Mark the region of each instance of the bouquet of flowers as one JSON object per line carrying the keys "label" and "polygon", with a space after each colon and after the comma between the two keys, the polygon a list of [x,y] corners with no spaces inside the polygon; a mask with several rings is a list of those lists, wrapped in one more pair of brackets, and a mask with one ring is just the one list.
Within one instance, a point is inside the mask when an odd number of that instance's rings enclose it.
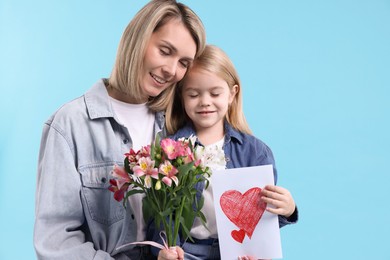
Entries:
{"label": "bouquet of flowers", "polygon": [[210,177],[211,171],[207,164],[217,157],[225,163],[224,156],[217,155],[213,156],[212,153],[205,153],[202,146],[198,146],[194,147],[196,137],[182,138],[177,141],[167,138],[161,140],[157,135],[156,140],[150,145],[142,147],[139,151],[132,150],[125,154],[124,167],[114,166],[113,175],[114,179],[109,180],[111,185],[109,189],[114,193],[114,198],[118,201],[123,201],[124,207],[128,197],[134,194],[141,193],[145,194],[143,201],[143,209],[145,219],[153,218],[157,228],[163,226],[166,236],[168,247],[175,246],[178,235],[180,231],[184,237],[192,240],[190,232],[195,217],[200,217],[203,223],[207,222],[201,210],[203,203],[203,198],[197,200],[196,193],[196,184],[205,180],[206,189],[209,183],[208,177]]}

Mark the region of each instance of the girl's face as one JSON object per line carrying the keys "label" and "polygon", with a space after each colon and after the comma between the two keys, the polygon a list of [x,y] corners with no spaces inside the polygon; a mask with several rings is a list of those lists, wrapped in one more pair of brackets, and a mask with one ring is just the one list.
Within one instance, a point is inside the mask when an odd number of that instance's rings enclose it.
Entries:
{"label": "girl's face", "polygon": [[172,19],[153,33],[147,45],[140,82],[142,88],[146,99],[151,96],[154,97],[158,95],[168,87],[181,80],[195,56],[196,52],[196,44],[187,28],[183,24],[180,20]]}
{"label": "girl's face", "polygon": [[237,91],[238,86],[237,85],[230,89],[226,81],[214,74],[205,70],[196,68],[192,68],[187,75],[182,88],[183,103],[186,113],[192,121],[198,134],[202,131],[223,133],[223,126],[225,117],[228,111],[228,108],[232,101]]}

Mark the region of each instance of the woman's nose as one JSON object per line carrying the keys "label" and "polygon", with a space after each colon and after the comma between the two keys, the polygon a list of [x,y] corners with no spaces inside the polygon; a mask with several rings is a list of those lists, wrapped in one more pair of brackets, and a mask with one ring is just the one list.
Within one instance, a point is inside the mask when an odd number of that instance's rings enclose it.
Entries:
{"label": "woman's nose", "polygon": [[171,77],[176,75],[177,66],[177,62],[173,60],[172,60],[168,62],[163,66],[163,73],[164,73],[166,77]]}

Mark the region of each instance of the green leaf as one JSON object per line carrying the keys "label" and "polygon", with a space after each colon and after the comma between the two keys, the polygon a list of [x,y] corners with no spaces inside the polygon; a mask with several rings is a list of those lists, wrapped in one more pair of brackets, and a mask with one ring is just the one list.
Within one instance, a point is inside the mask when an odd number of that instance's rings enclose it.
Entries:
{"label": "green leaf", "polygon": [[131,173],[132,172],[130,168],[130,164],[128,159],[129,158],[125,157],[124,162],[124,166],[125,170],[127,173]]}
{"label": "green leaf", "polygon": [[127,191],[126,195],[126,199],[131,196],[135,194],[139,194],[144,193],[144,191],[139,189],[132,189],[128,191]]}
{"label": "green leaf", "polygon": [[188,174],[188,173],[193,167],[195,162],[190,162],[192,163],[184,164],[178,167],[178,169],[180,173],[180,175],[184,175]]}
{"label": "green leaf", "polygon": [[166,208],[164,211],[160,212],[159,213],[160,216],[162,217],[166,217],[173,213],[173,212],[172,208]]}
{"label": "green leaf", "polygon": [[193,243],[194,241],[190,234],[190,230],[192,226],[192,222],[189,226],[186,222],[188,222],[188,219],[186,219],[183,217],[180,218],[181,230],[181,235],[182,233],[183,240],[190,239]]}

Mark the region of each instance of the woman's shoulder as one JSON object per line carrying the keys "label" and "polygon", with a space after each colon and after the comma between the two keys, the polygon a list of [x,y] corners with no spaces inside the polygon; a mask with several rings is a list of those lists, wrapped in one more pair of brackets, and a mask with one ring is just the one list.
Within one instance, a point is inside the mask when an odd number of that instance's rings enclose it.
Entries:
{"label": "woman's shoulder", "polygon": [[59,124],[64,123],[69,121],[78,120],[78,117],[80,117],[86,109],[83,101],[83,96],[76,98],[66,103],[61,106],[51,115],[47,121],[47,123],[51,124],[54,123]]}
{"label": "woman's shoulder", "polygon": [[102,115],[111,113],[111,110],[107,113],[101,110],[103,109],[108,110],[106,102],[100,101],[105,99],[109,100],[104,96],[108,96],[102,90],[102,81],[98,81],[84,94],[65,103],[61,106],[51,115],[47,121],[50,124],[54,123],[59,124],[68,124],[71,122],[76,122],[81,120],[86,119],[97,113]]}

